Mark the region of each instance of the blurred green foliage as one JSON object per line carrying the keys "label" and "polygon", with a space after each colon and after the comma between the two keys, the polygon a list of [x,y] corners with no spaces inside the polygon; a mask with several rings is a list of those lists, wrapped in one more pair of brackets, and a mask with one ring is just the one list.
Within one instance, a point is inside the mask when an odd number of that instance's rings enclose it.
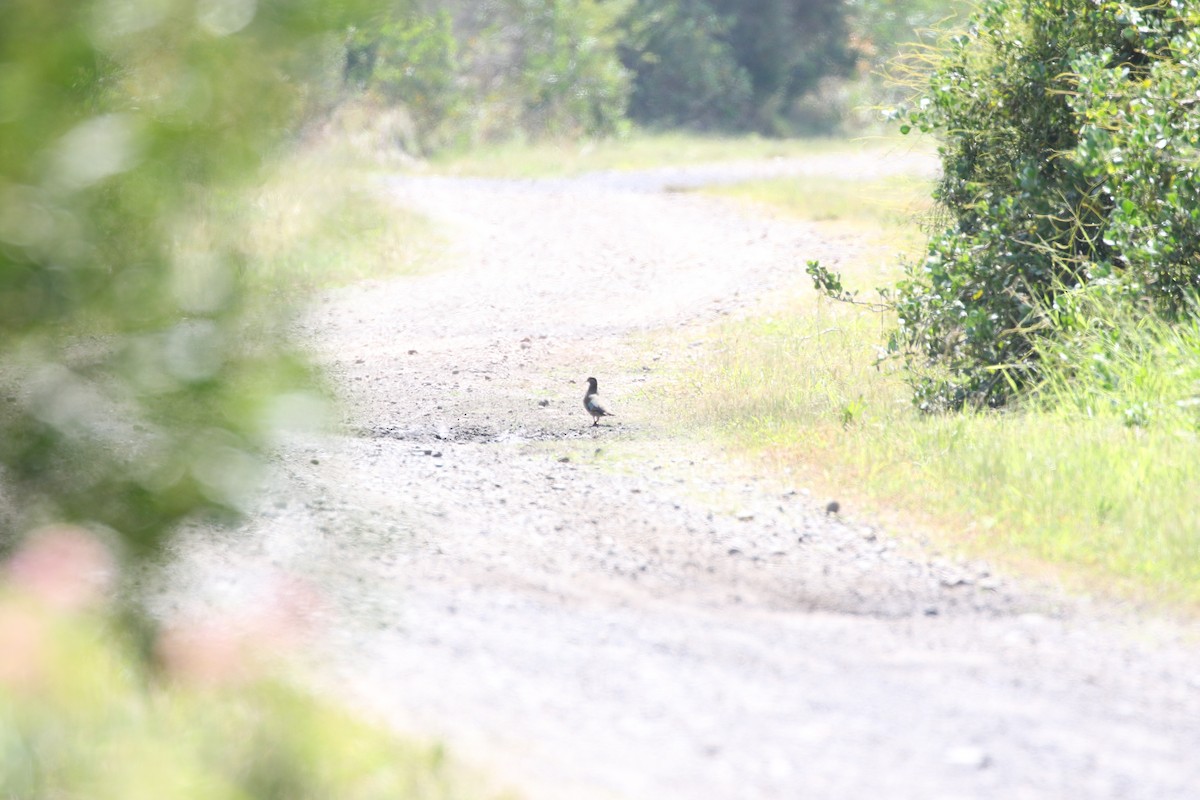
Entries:
{"label": "blurred green foliage", "polygon": [[490,19],[487,40],[497,43],[517,69],[521,94],[524,98],[518,122],[523,129],[540,135],[567,136],[592,136],[620,131],[627,105],[628,76],[617,58],[618,22],[627,0],[504,0],[495,4],[495,17]]}
{"label": "blurred green foliage", "polygon": [[605,136],[624,131],[630,122],[651,127],[783,135],[834,130],[851,108],[837,87],[879,68],[924,26],[955,15],[966,0],[808,0],[526,0],[390,0],[386,12],[354,29],[347,43],[344,74],[351,89],[381,108],[403,108],[409,116],[400,146],[425,154],[498,140]]}
{"label": "blurred green foliage", "polygon": [[[0,796],[8,798],[452,798],[465,796],[439,748],[398,744],[382,733],[271,679],[264,641],[291,636],[287,622],[234,632],[247,616],[192,626],[176,620],[152,638],[117,590],[118,560],[142,560],[158,552],[181,519],[238,511],[253,498],[261,451],[282,427],[307,425],[318,406],[306,367],[283,339],[286,294],[264,291],[262,214],[250,213],[262,166],[291,143],[300,124],[320,116],[342,97],[343,34],[369,10],[367,3],[318,0],[14,0],[4,4],[0,24],[0,554],[0,617]],[[118,610],[101,601],[117,595]]]}
{"label": "blurred green foliage", "polygon": [[297,384],[304,368],[282,349],[269,319],[249,312],[240,282],[245,263],[237,227],[212,210],[213,189],[252,179],[262,158],[319,99],[313,73],[334,34],[355,19],[356,4],[305,0],[99,0],[90,2],[15,0],[5,3],[0,31],[0,511],[0,551],[10,550],[23,529],[51,521],[76,521],[115,532],[133,556],[154,552],[177,519],[200,511],[238,508],[254,483],[256,446],[293,403],[278,393]]}
{"label": "blurred green foliage", "polygon": [[381,107],[402,107],[410,119],[403,146],[423,153],[470,146],[481,141],[518,138],[601,136],[622,130],[628,93],[628,76],[616,56],[617,23],[626,4],[623,0],[494,0],[484,3],[432,0],[428,2],[393,2],[385,13],[352,30],[346,49],[346,77],[349,88]]}
{"label": "blurred green foliage", "polygon": [[407,8],[402,11],[394,9],[384,18],[349,32],[346,48],[345,79],[352,90],[372,93],[384,105],[404,105],[415,127],[409,146],[424,150],[440,148],[462,125],[462,117],[468,113],[466,90],[460,84],[460,57],[452,19],[445,10],[423,15]]}
{"label": "blurred green foliage", "polygon": [[845,78],[854,73],[857,55],[850,45],[848,8],[839,0],[810,0],[801,4],[790,0],[639,0],[626,17],[621,56],[634,75],[631,115],[636,122],[653,126],[685,126],[704,129],[747,130],[776,135],[792,134],[809,126],[798,101],[817,90],[822,79]]}
{"label": "blurred green foliage", "polygon": [[987,0],[963,33],[951,39],[923,94],[910,108],[896,110],[904,131],[917,128],[940,136],[943,177],[936,196],[951,217],[952,226],[935,237],[924,260],[912,266],[899,288],[897,345],[912,355],[917,403],[929,409],[975,405],[998,406],[1039,378],[1038,338],[1060,335],[1054,311],[1062,294],[1093,282],[1113,283],[1121,294],[1171,318],[1188,312],[1191,297],[1200,286],[1200,119],[1195,106],[1200,93],[1200,9],[1181,0],[1161,0],[1145,5],[1084,0]]}
{"label": "blurred green foliage", "polygon": [[0,670],[0,797],[24,800],[162,800],[319,800],[444,800],[482,796],[436,746],[401,743],[381,730],[247,666],[222,657],[230,645],[218,638],[195,637],[180,671],[165,669],[153,677],[122,643],[122,631],[111,628],[98,608],[62,608],[62,598],[0,584],[0,644],[6,651]]}

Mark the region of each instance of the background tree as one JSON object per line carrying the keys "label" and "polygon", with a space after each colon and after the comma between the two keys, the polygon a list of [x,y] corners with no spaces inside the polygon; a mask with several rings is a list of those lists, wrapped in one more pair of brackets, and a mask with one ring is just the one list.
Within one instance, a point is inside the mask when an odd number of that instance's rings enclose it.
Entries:
{"label": "background tree", "polygon": [[916,28],[951,16],[966,0],[662,0],[490,0],[481,4],[459,0],[390,0],[387,12],[352,32],[347,45],[345,74],[352,89],[380,109],[404,109],[412,119],[405,147],[426,152],[504,138],[603,136],[623,131],[628,121],[656,128],[760,132],[775,135],[830,133],[852,116],[854,103],[869,103],[884,92],[882,81],[854,91],[849,85],[897,53],[898,43],[917,37]]}
{"label": "background tree", "polygon": [[[627,36],[622,58],[634,75],[633,119],[648,125],[714,126],[730,130],[753,130],[778,136],[803,130],[805,121],[799,101],[816,90],[823,79],[846,77],[854,72],[857,57],[849,42],[847,6],[837,0],[639,0],[626,17]],[[703,114],[706,104],[714,110]]]}
{"label": "background tree", "polygon": [[750,74],[739,62],[728,37],[733,20],[718,14],[703,0],[669,0],[655,3],[641,2],[625,21],[626,31],[620,49],[622,60],[635,75],[628,113],[634,121],[654,126],[700,129],[734,130],[743,127],[753,107],[753,88]]}
{"label": "background tree", "polygon": [[849,44],[848,8],[842,0],[713,0],[713,8],[735,20],[730,35],[730,43],[750,75],[753,89],[756,128],[762,132],[784,134],[798,130],[803,121],[796,113],[796,102],[816,90],[821,79],[850,77],[855,71],[856,54]]}

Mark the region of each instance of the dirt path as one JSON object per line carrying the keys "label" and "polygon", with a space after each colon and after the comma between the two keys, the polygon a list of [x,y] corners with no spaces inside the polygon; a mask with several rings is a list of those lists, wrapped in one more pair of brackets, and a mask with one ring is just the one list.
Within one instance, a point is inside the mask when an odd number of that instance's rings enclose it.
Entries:
{"label": "dirt path", "polygon": [[[263,596],[284,572],[316,588],[326,629],[316,657],[329,684],[402,728],[445,737],[452,749],[534,798],[1006,798],[1200,798],[1200,649],[1169,623],[1129,618],[991,574],[987,565],[944,562],[848,516],[829,517],[805,487],[728,462],[708,446],[671,439],[652,420],[641,393],[686,354],[641,334],[704,325],[796,281],[807,258],[836,265],[857,243],[823,240],[805,225],[749,216],[722,202],[662,189],[733,177],[729,168],[521,182],[411,178],[389,179],[386,191],[452,229],[463,266],[433,275],[356,287],[331,295],[301,326],[344,401],[345,434],[289,441],[280,450],[276,482],[249,526],[189,544],[175,602],[237,607]],[[925,163],[865,158],[738,167],[814,173],[929,168]],[[593,429],[580,403],[586,376],[594,374],[617,417]]]}

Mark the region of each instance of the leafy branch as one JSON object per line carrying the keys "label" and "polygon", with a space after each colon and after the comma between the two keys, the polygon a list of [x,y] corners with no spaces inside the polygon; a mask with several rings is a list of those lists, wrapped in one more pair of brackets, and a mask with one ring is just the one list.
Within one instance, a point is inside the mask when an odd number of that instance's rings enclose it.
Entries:
{"label": "leafy branch", "polygon": [[842,282],[841,275],[820,264],[819,260],[809,260],[806,265],[806,272],[812,278],[815,289],[823,295],[837,301],[865,307],[876,312],[882,312],[892,310],[894,306],[887,289],[876,289],[883,302],[873,302],[858,299],[858,292],[846,290]]}

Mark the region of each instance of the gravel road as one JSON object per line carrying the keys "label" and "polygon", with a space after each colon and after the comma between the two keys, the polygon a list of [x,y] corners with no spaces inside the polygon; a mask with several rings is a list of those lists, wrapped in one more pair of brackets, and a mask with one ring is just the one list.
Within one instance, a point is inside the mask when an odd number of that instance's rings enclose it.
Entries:
{"label": "gravel road", "polygon": [[[763,174],[869,175],[932,168],[921,157],[864,155],[538,181],[394,177],[383,184],[391,197],[440,221],[453,236],[457,267],[433,274],[359,285],[327,295],[297,327],[340,397],[341,433],[292,437],[280,445],[272,484],[245,527],[184,540],[171,605],[208,614],[264,602],[281,580],[308,587],[307,616],[321,628],[312,651],[322,683],[405,731],[443,737],[455,752],[533,800],[815,798],[1200,798],[1200,643],[1184,624],[1084,600],[974,564],[940,558],[915,541],[858,520],[853,508],[831,516],[809,488],[665,432],[646,395],[687,356],[689,333],[799,283],[807,258],[834,265],[860,245],[851,239],[824,239],[814,229],[673,188]],[[613,416],[594,428],[580,401],[587,376],[595,375]]]}

